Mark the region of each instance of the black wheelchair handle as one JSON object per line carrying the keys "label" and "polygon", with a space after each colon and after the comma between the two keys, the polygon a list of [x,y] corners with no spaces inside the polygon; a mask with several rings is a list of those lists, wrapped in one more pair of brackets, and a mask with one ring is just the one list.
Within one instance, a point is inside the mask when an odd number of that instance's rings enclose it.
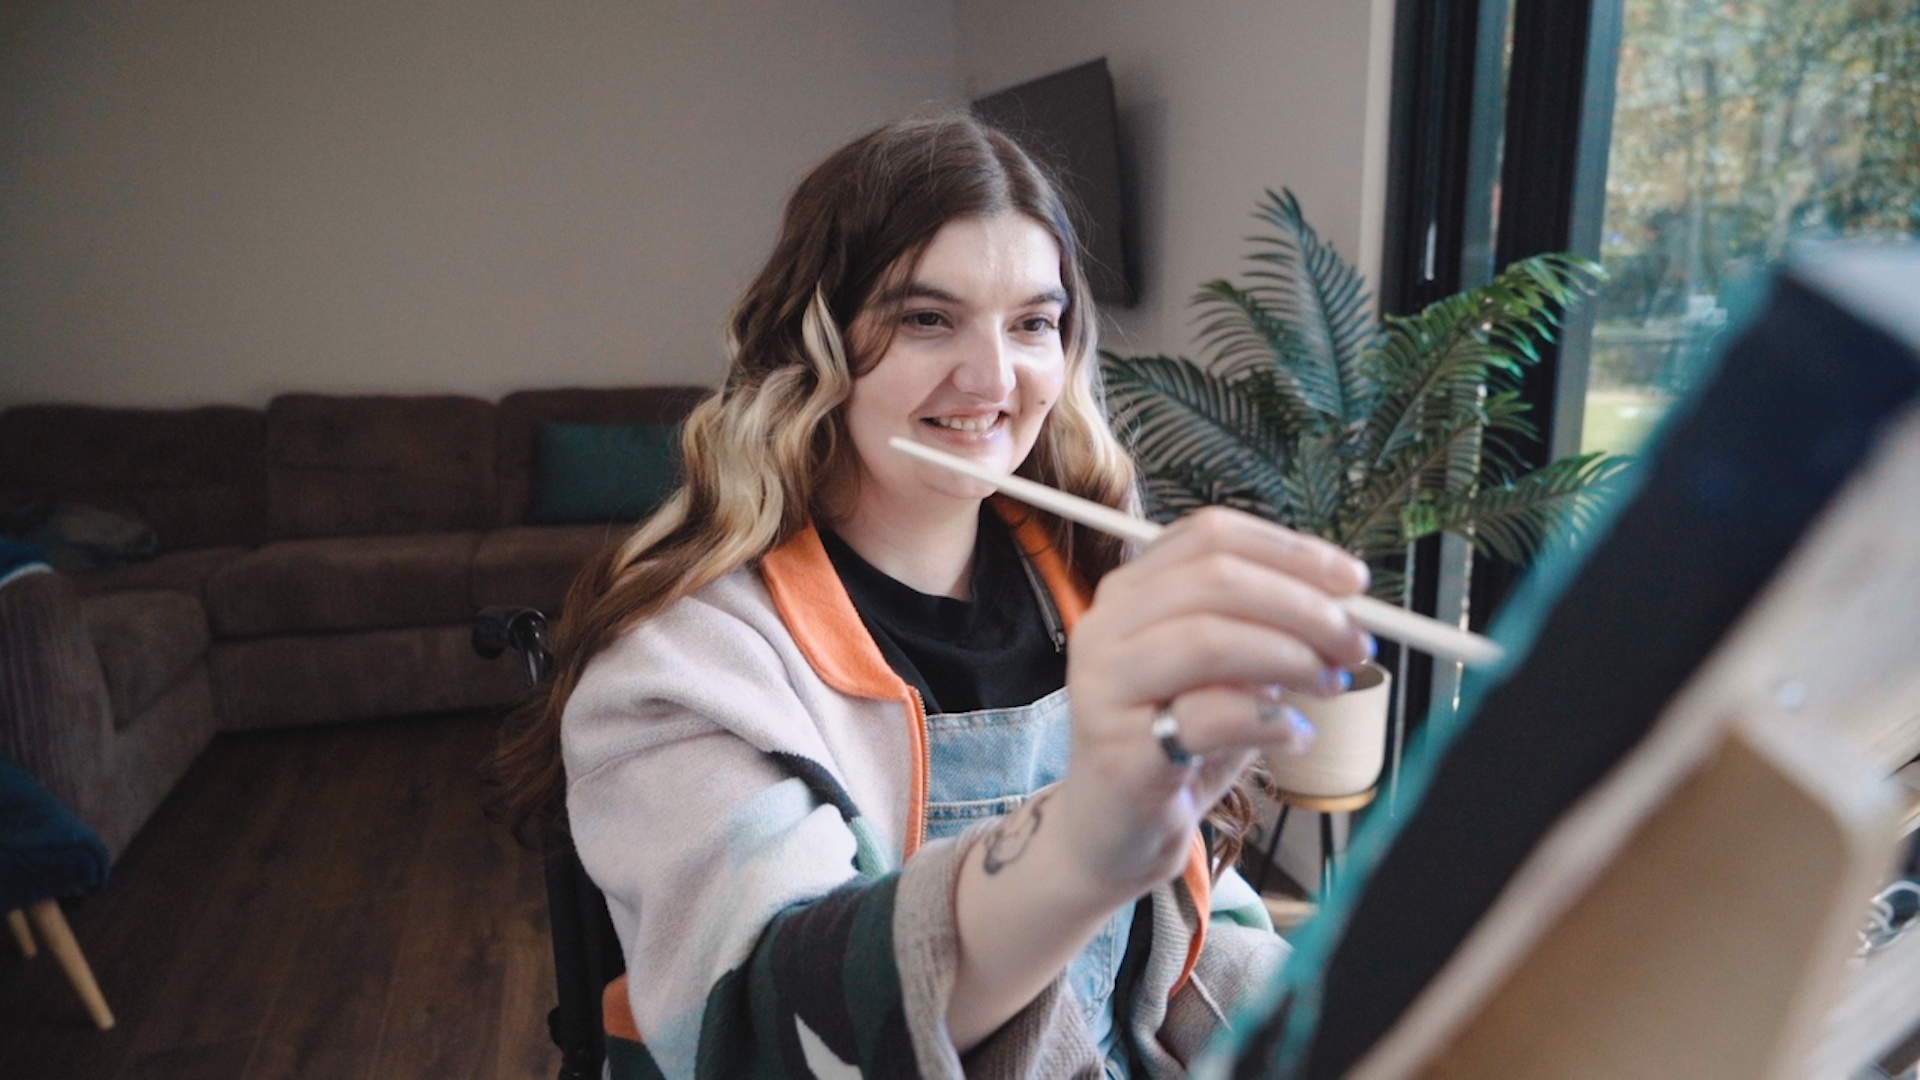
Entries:
{"label": "black wheelchair handle", "polygon": [[532,686],[544,682],[550,672],[552,660],[548,644],[548,620],[539,609],[522,606],[492,606],[482,610],[476,615],[470,641],[475,652],[484,659],[494,659],[510,648],[521,653],[525,665],[528,684]]}

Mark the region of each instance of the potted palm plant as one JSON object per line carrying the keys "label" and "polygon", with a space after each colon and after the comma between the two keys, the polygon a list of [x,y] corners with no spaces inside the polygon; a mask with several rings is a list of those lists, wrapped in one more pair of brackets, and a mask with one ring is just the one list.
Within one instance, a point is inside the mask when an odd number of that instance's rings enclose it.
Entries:
{"label": "potted palm plant", "polygon": [[[1551,537],[1579,530],[1591,510],[1593,489],[1624,468],[1627,459],[1601,454],[1574,455],[1529,470],[1513,440],[1538,437],[1519,392],[1519,376],[1553,334],[1569,304],[1590,293],[1602,274],[1597,265],[1567,256],[1543,255],[1516,262],[1487,283],[1433,303],[1415,315],[1376,320],[1363,278],[1309,227],[1293,194],[1269,192],[1255,213],[1272,231],[1255,236],[1245,283],[1211,280],[1196,295],[1201,358],[1101,355],[1116,427],[1143,466],[1149,514],[1164,521],[1203,505],[1223,503],[1325,538],[1369,562],[1375,596],[1397,603],[1405,597],[1408,546],[1425,537],[1448,531],[1501,558],[1523,563]],[[1371,785],[1379,770],[1387,696],[1381,672],[1356,675],[1378,701],[1378,728],[1371,734],[1321,722],[1321,753],[1362,757],[1326,774],[1326,761],[1273,762],[1280,786],[1302,794],[1347,795]]]}

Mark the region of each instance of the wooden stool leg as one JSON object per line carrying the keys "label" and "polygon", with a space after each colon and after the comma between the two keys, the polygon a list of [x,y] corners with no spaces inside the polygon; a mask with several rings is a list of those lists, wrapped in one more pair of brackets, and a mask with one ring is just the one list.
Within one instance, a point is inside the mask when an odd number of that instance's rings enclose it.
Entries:
{"label": "wooden stool leg", "polygon": [[38,949],[23,911],[14,909],[8,912],[7,921],[19,948],[25,958],[32,959],[37,955]]}
{"label": "wooden stool leg", "polygon": [[8,912],[7,921],[20,950],[25,958],[32,959],[37,955],[38,949],[23,910],[14,909]]}
{"label": "wooden stool leg", "polygon": [[60,963],[70,982],[81,998],[97,1027],[102,1030],[112,1029],[115,1022],[102,993],[56,901],[49,899],[32,905],[29,912],[42,937],[46,939],[48,947]]}

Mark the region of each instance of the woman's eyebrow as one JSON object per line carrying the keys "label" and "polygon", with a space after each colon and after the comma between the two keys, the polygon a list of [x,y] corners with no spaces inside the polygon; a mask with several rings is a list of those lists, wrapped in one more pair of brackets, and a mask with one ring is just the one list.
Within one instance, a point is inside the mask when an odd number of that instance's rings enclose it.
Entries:
{"label": "woman's eyebrow", "polygon": [[963,306],[964,302],[957,296],[936,286],[917,281],[912,281],[893,287],[882,294],[879,301],[884,304],[892,304],[914,299],[929,299],[956,306]]}
{"label": "woman's eyebrow", "polygon": [[[879,299],[880,303],[889,305],[915,299],[927,299],[955,306],[965,306],[965,301],[945,289],[921,281],[911,281],[885,291]],[[1069,298],[1064,288],[1049,288],[1033,295],[1017,306],[1026,307],[1052,303],[1065,306]]]}

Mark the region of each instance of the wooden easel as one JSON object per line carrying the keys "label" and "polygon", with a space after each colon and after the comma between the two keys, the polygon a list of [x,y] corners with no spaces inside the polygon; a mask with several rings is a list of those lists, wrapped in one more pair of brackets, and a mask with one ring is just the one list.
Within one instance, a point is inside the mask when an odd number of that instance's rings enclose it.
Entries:
{"label": "wooden easel", "polygon": [[[1847,961],[1866,896],[1874,891],[1889,847],[1891,806],[1842,763],[1824,759],[1822,743],[1758,723],[1739,725],[1669,800],[1426,1070],[1428,1076],[1808,1077],[1804,1062]],[[1727,839],[1744,835],[1756,842],[1730,844]]]}
{"label": "wooden easel", "polygon": [[1853,957],[1857,929],[1892,860],[1897,836],[1913,823],[1910,798],[1888,778],[1920,752],[1920,410],[1895,426],[1705,666],[1668,706],[1650,735],[1544,837],[1494,906],[1399,1022],[1350,1075],[1362,1077],[1850,1077],[1920,1029],[1920,931],[1863,963]]}

